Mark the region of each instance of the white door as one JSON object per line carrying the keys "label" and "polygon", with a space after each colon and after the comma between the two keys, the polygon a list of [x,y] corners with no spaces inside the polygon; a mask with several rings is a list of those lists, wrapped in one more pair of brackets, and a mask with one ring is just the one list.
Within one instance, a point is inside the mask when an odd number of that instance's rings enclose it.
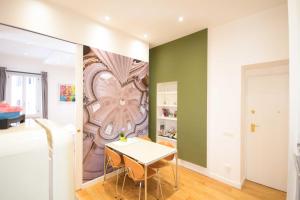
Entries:
{"label": "white door", "polygon": [[251,181],[271,187],[279,190],[286,191],[287,187],[287,174],[288,152],[288,65],[284,66],[277,66],[272,68],[254,69],[247,70],[246,75],[246,130],[246,178]]}

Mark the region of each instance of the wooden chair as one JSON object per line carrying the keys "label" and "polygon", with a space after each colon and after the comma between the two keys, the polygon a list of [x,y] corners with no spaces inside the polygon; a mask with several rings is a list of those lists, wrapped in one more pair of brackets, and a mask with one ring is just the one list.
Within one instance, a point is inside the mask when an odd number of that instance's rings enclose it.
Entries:
{"label": "wooden chair", "polygon": [[116,190],[116,193],[115,198],[119,197],[118,196],[118,187],[119,175],[121,171],[124,167],[124,163],[122,159],[121,155],[120,155],[116,152],[112,150],[111,149],[106,147],[105,150],[105,158],[107,161],[105,167],[105,171],[104,182],[106,179],[106,175],[107,169],[109,165],[115,170],[117,170]]}
{"label": "wooden chair", "polygon": [[[141,192],[142,182],[144,182],[145,178],[145,171],[143,166],[136,161],[124,155],[123,155],[125,166],[126,173],[124,177],[122,188],[122,194],[123,192],[126,179],[127,176],[132,179],[135,183],[139,183],[139,200],[141,199]],[[158,180],[158,186],[160,190],[162,198],[164,199],[161,185],[160,178],[154,170],[150,168],[148,168],[147,175],[147,179],[149,179],[155,176],[157,176]]]}
{"label": "wooden chair", "polygon": [[[153,169],[158,173],[159,173],[159,169],[169,166],[171,166],[173,174],[174,182],[174,184],[176,180],[175,176],[175,172],[173,166],[171,162],[174,159],[175,155],[176,154],[173,154],[163,159],[158,161],[159,162],[154,163],[148,167]],[[173,148],[175,148],[174,145],[169,142],[165,141],[160,141],[162,142],[158,142],[159,144],[167,146]]]}
{"label": "wooden chair", "polygon": [[149,135],[142,135],[138,136],[138,138],[143,139],[149,141],[153,142],[152,141],[148,136]]}

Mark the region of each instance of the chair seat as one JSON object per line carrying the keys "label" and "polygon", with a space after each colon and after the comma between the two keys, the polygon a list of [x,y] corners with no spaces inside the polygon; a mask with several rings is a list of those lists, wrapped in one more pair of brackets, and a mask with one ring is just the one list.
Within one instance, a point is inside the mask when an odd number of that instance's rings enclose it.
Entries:
{"label": "chair seat", "polygon": [[124,163],[123,163],[119,164],[120,165],[113,167],[117,169],[124,168],[125,167]]}
{"label": "chair seat", "polygon": [[161,161],[157,161],[157,162],[150,165],[149,168],[155,169],[159,169],[170,165],[169,164],[168,162],[164,160],[159,160]]}

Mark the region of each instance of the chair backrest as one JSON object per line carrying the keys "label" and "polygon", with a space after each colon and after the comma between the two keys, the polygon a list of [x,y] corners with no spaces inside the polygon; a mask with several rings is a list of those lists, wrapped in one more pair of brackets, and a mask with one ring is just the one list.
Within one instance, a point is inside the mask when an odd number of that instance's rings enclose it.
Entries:
{"label": "chair backrest", "polygon": [[134,180],[142,179],[144,175],[145,171],[144,172],[144,167],[136,161],[124,155],[123,155],[125,166],[128,171],[128,176]]}
{"label": "chair backrest", "polygon": [[142,135],[138,137],[141,139],[143,139],[149,141],[153,141],[147,136],[149,135]]}
{"label": "chair backrest", "polygon": [[[173,144],[167,141],[161,141],[157,143],[159,143],[159,144],[173,148],[175,148]],[[164,159],[168,161],[172,161],[173,160],[175,155],[173,154],[165,158]]]}
{"label": "chair backrest", "polygon": [[122,161],[122,159],[120,155],[116,152],[112,150],[111,149],[106,147],[105,149],[105,153],[110,163],[113,168],[117,168],[121,165]]}

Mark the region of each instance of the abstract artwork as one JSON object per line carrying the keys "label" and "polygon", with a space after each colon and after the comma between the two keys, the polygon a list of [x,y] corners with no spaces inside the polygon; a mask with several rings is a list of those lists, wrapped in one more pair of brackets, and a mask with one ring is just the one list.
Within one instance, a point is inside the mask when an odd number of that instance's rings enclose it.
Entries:
{"label": "abstract artwork", "polygon": [[66,102],[75,102],[75,85],[69,84],[60,84],[59,89],[60,95],[59,99],[61,100],[59,101]]}
{"label": "abstract artwork", "polygon": [[120,131],[125,131],[126,137],[131,137],[148,134],[148,119],[149,91],[148,87],[149,81],[149,68],[148,63],[132,58],[126,57],[121,55],[84,46],[83,69],[84,113],[83,144],[83,181],[88,181],[103,175],[104,167],[104,148],[106,143],[118,140]]}

